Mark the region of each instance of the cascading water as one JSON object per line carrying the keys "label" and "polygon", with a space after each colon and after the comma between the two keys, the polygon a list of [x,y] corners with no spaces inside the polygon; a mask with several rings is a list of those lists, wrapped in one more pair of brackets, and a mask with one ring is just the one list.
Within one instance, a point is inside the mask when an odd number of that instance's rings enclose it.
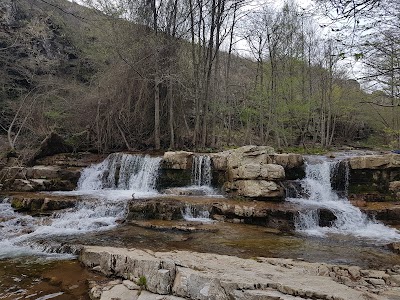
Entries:
{"label": "cascading water", "polygon": [[202,222],[207,223],[211,223],[214,221],[210,218],[210,214],[209,211],[205,208],[200,208],[187,204],[182,212],[183,218],[187,221]]}
{"label": "cascading water", "polygon": [[142,197],[150,196],[156,193],[155,185],[161,158],[117,153],[111,155],[101,163],[89,167],[83,170],[78,185],[78,189],[73,192],[61,192],[57,194],[75,195],[80,197],[76,207],[54,213],[50,216],[34,217],[14,212],[8,199],[0,202],[0,219],[4,220],[0,229],[0,258],[30,254],[37,254],[54,250],[49,248],[48,243],[61,236],[81,235],[90,232],[110,229],[118,225],[118,221],[124,219],[128,200],[132,198],[132,194]]}
{"label": "cascading water", "polygon": [[[337,233],[341,234],[352,235],[377,241],[383,241],[400,240],[400,234],[397,230],[387,227],[382,224],[370,219],[356,207],[352,205],[346,196],[339,196],[338,191],[333,189],[332,182],[336,183],[335,186],[340,187],[345,195],[347,191],[349,172],[348,167],[342,170],[343,180],[338,180],[335,177],[340,169],[340,161],[318,156],[316,160],[308,156],[305,165],[306,176],[302,183],[303,192],[301,197],[287,198],[288,201],[299,204],[302,208],[299,212],[295,221],[296,229],[301,232],[311,235],[323,236],[330,233]],[[336,218],[329,227],[320,227],[319,212],[322,208],[332,212]]]}
{"label": "cascading water", "polygon": [[210,186],[212,178],[211,161],[210,157],[205,155],[199,155],[193,157],[192,170],[192,184],[198,186]]}
{"label": "cascading water", "polygon": [[161,159],[160,157],[154,157],[137,155],[133,155],[121,153],[116,153],[108,156],[102,163],[94,165],[88,168],[84,169],[78,183],[78,191],[88,191],[109,189],[124,190],[132,191],[136,193],[148,193],[155,192],[155,187]]}
{"label": "cascading water", "polygon": [[200,194],[211,196],[216,196],[218,195],[211,185],[212,177],[212,173],[211,160],[210,156],[206,155],[197,155],[193,156],[192,165],[192,186],[183,189],[193,190]]}

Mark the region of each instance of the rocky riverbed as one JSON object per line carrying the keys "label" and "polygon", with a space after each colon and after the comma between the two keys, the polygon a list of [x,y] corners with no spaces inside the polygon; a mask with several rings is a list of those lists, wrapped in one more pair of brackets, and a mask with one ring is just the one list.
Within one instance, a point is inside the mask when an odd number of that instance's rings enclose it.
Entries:
{"label": "rocky riverbed", "polygon": [[[371,219],[380,220],[392,226],[399,226],[400,211],[395,192],[399,169],[396,156],[391,154],[362,160],[353,158],[348,162],[329,161],[322,157],[315,157],[322,164],[307,170],[314,161],[307,157],[307,164],[300,155],[277,154],[269,147],[246,146],[238,149],[208,155],[188,152],[167,152],[162,158],[122,153],[111,155],[101,162],[102,157],[88,154],[58,155],[40,159],[35,166],[6,166],[0,174],[3,180],[3,199],[0,203],[5,216],[0,216],[0,230],[10,238],[0,241],[6,249],[10,245],[19,251],[40,251],[50,253],[80,253],[87,266],[112,278],[106,281],[91,281],[90,288],[93,298],[107,299],[128,297],[134,299],[399,299],[398,290],[399,249],[396,231],[375,223]],[[359,227],[368,226],[373,230],[383,230],[381,235],[374,232],[373,237],[353,233],[344,226],[341,203],[361,217]],[[354,174],[359,186],[364,173],[371,177],[371,186],[385,195],[386,202],[374,202],[373,192],[356,191],[347,179]],[[309,196],[319,189],[303,189],[308,183],[303,179],[320,181],[321,191],[328,190],[329,203],[322,203]],[[170,278],[162,284],[156,279],[159,273]],[[328,177],[343,172],[347,181]],[[346,190],[349,183],[350,201],[341,196]],[[74,191],[50,192],[58,189],[78,189]],[[317,235],[309,234],[308,228],[316,228]],[[309,220],[311,225],[301,224],[301,218]],[[170,286],[161,291],[153,286]],[[339,206],[330,206],[336,199]],[[118,268],[127,270],[123,275]],[[288,199],[292,193],[295,201]]]}

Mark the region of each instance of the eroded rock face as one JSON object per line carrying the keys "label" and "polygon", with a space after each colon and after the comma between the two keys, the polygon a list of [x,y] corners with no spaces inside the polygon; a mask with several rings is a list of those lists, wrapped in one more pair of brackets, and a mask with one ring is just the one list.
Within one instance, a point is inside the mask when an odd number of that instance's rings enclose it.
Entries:
{"label": "eroded rock face", "polygon": [[348,158],[348,162],[350,167],[350,171],[349,194],[353,197],[362,199],[366,201],[391,201],[400,199],[400,195],[398,189],[399,184],[395,183],[400,181],[400,154],[384,154],[382,155],[372,155]]}
{"label": "eroded rock face", "polygon": [[237,299],[256,300],[263,299],[286,300],[303,298],[310,299],[342,299],[361,300],[370,299],[381,300],[400,296],[398,274],[395,268],[389,271],[365,270],[358,267],[333,265],[301,262],[287,259],[261,258],[254,259],[243,259],[230,256],[184,251],[162,252],[153,252],[148,250],[128,249],[106,247],[86,246],[81,253],[79,259],[83,264],[107,275],[111,275],[131,280],[142,277],[146,278],[147,291],[163,295],[171,295],[187,299],[206,300],[224,300]]}
{"label": "eroded rock face", "polygon": [[239,196],[254,198],[284,198],[284,189],[274,181],[258,180],[237,180],[230,186],[228,191],[235,193]]}
{"label": "eroded rock face", "polygon": [[[128,209],[129,210],[127,218],[129,220],[149,220],[153,219],[164,220],[182,220],[184,211],[187,204],[183,201],[178,200],[173,198],[169,198],[161,197],[163,198],[144,199],[132,200],[129,202]],[[193,208],[197,207],[202,210],[206,209],[211,211],[211,207],[201,203],[199,204],[190,204]]]}

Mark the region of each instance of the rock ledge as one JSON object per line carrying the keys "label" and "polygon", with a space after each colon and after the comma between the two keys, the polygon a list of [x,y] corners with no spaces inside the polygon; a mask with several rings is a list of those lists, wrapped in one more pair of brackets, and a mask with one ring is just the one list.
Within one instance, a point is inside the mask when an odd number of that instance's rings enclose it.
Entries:
{"label": "rock ledge", "polygon": [[[169,295],[149,298],[150,299],[175,299],[179,297],[187,299],[209,300],[247,300],[272,299],[276,300],[307,299],[317,299],[333,300],[345,299],[354,300],[361,299],[399,299],[400,295],[398,275],[399,270],[395,269],[388,271],[362,270],[358,267],[350,266],[337,266],[325,264],[303,262],[286,259],[265,258],[249,259],[243,259],[231,256],[183,251],[163,252],[154,252],[147,250],[86,246],[81,253],[80,260],[83,264],[107,275],[120,277],[137,283],[136,279],[145,277],[145,289],[149,292],[160,295]],[[96,299],[110,299],[102,296],[101,289],[96,289]],[[113,290],[126,289],[122,287],[116,288],[114,283]],[[136,298],[130,299],[140,299],[135,291]]]}

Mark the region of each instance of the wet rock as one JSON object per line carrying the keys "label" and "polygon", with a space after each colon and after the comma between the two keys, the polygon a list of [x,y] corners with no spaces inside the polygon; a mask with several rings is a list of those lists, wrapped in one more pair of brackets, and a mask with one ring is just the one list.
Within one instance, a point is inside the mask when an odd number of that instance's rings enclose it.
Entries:
{"label": "wet rock", "polygon": [[389,249],[390,249],[394,252],[400,254],[400,243],[398,242],[395,242],[388,244]]}
{"label": "wet rock", "polygon": [[185,232],[218,232],[218,228],[209,223],[197,222],[171,221],[173,222],[166,221],[158,222],[153,220],[151,221],[132,221],[130,223],[140,227],[159,230],[166,230],[170,231],[171,230]]}
{"label": "wet rock", "polygon": [[217,153],[210,154],[214,168],[218,170],[225,170],[230,169],[237,168],[242,165],[251,164],[266,164],[271,162],[269,155],[276,153],[272,147],[264,146],[258,146],[248,145],[235,149]]}
{"label": "wet rock", "polygon": [[128,207],[128,213],[127,220],[149,220],[153,219],[166,220],[179,220],[183,219],[182,212],[185,206],[185,203],[174,199],[162,198],[158,199],[157,198],[153,199],[143,199],[133,200],[129,202]]}
{"label": "wet rock", "polygon": [[233,222],[251,224],[266,226],[270,228],[275,228],[284,231],[289,231],[294,230],[294,217],[297,211],[296,208],[284,205],[265,205],[249,202],[237,203],[222,202],[218,203],[214,203],[212,207],[211,215],[213,219],[221,220],[229,222]]}
{"label": "wet rock", "polygon": [[400,224],[400,207],[398,203],[388,202],[368,202],[366,206],[360,207],[361,211],[373,218],[388,224],[395,225]]}
{"label": "wet rock", "polygon": [[318,209],[319,221],[319,226],[324,227],[331,227],[333,222],[336,221],[337,217],[335,216],[333,212],[327,209]]}
{"label": "wet rock", "polygon": [[74,207],[76,203],[77,199],[70,199],[64,198],[66,199],[52,198],[46,197],[42,195],[32,194],[33,195],[19,196],[17,195],[12,197],[11,201],[11,205],[15,210],[22,211],[36,212],[39,211],[48,211],[57,210]]}
{"label": "wet rock", "polygon": [[195,188],[170,188],[163,190],[163,193],[169,195],[177,195],[196,196],[202,196],[207,195],[207,190],[199,188],[193,187]]}
{"label": "wet rock", "polygon": [[39,179],[53,179],[59,177],[58,173],[60,172],[61,168],[58,166],[50,166],[38,165],[31,168],[27,168],[26,171],[26,176],[30,178]]}
{"label": "wet rock", "polygon": [[164,168],[160,170],[159,176],[157,180],[157,189],[161,190],[164,189],[176,187],[181,187],[188,186],[192,184],[192,174],[190,169],[186,170],[186,169],[182,170],[178,169],[166,169]]}
{"label": "wet rock", "polygon": [[284,195],[284,190],[281,185],[280,182],[286,178],[286,171],[292,168],[298,167],[303,164],[303,160],[301,156],[293,154],[276,154],[273,148],[266,146],[254,146],[250,145],[218,153],[211,154],[212,164],[215,170],[220,171],[225,171],[225,178],[224,189],[229,195],[252,198],[269,200],[281,200]]}

